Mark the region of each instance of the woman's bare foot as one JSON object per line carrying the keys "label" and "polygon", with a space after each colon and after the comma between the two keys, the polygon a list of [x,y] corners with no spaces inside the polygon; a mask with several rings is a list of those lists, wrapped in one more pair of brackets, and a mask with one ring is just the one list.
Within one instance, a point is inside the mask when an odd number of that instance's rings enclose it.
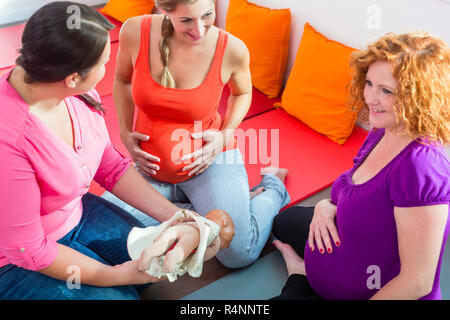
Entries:
{"label": "woman's bare foot", "polygon": [[285,180],[288,173],[288,169],[283,168],[269,167],[264,167],[266,168],[261,168],[261,175],[272,174],[273,174],[276,176],[284,183]]}
{"label": "woman's bare foot", "polygon": [[250,192],[250,198],[252,198],[261,193],[266,190],[265,189],[264,187],[260,187],[256,189],[255,190]]}
{"label": "woman's bare foot", "polygon": [[285,261],[288,273],[288,275],[297,274],[306,275],[305,265],[304,261],[295,251],[290,245],[282,242],[278,240],[272,241],[275,246],[281,253]]}

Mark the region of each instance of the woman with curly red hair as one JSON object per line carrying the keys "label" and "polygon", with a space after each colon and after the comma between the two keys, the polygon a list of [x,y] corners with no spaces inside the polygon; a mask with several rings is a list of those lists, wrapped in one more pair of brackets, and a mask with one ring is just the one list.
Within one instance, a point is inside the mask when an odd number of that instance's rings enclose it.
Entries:
{"label": "woman with curly red hair", "polygon": [[275,217],[273,231],[278,240],[274,242],[286,261],[289,277],[279,299],[440,299],[440,269],[446,241],[449,233],[450,165],[444,146],[450,144],[450,50],[442,40],[423,33],[387,34],[364,50],[353,55],[351,63],[354,74],[350,87],[350,103],[353,108],[361,108],[362,115],[373,127],[354,160],[354,166],[336,179],[331,191],[331,198],[320,201],[314,208],[292,207]]}

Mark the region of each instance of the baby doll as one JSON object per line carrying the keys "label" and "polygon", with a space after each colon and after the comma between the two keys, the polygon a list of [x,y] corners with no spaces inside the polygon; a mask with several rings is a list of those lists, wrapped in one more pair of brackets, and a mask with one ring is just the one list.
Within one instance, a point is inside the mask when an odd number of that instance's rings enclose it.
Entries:
{"label": "baby doll", "polygon": [[[139,269],[142,271],[149,271],[155,276],[160,276],[167,275],[169,280],[176,279],[176,275],[181,275],[188,271],[192,275],[188,267],[188,263],[192,256],[202,254],[201,261],[207,261],[216,255],[219,250],[228,247],[234,236],[234,225],[230,216],[223,210],[216,209],[210,211],[204,218],[196,215],[187,216],[186,213],[192,213],[187,210],[179,210],[185,215],[181,219],[189,219],[193,221],[185,221],[168,227],[158,235],[148,247],[143,250],[140,256]],[[200,245],[202,234],[206,237],[205,243],[202,251]],[[205,229],[200,227],[207,225],[208,232],[204,232]],[[174,220],[181,220],[174,216]]]}

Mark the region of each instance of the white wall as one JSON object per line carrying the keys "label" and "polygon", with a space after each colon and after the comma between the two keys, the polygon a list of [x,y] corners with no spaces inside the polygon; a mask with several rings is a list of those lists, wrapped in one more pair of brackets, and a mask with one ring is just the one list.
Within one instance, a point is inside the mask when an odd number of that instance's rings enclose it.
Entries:
{"label": "white wall", "polygon": [[[358,49],[364,48],[367,43],[374,40],[387,32],[402,32],[418,30],[424,30],[442,38],[450,46],[450,0],[249,0],[249,2],[275,9],[290,8],[292,17],[291,25],[290,48],[285,78],[286,82],[295,60],[297,50],[300,42],[304,24],[307,20],[315,29],[329,38]],[[229,0],[216,0],[218,13],[217,20],[217,26],[225,28],[225,21]],[[450,157],[450,146],[447,146],[447,152]]]}
{"label": "white wall", "polygon": [[[44,5],[51,2],[56,0],[0,0],[0,26],[7,24],[12,24],[23,21],[27,19],[38,9]],[[73,1],[90,5],[95,6],[104,4],[108,1],[104,0],[71,0]]]}
{"label": "white wall", "polygon": [[[450,0],[444,0],[249,0],[249,2],[275,9],[290,8],[292,17],[291,28],[290,50],[286,75],[286,80],[295,60],[295,56],[299,45],[304,25],[307,20],[316,30],[329,38],[355,48],[363,48],[369,42],[388,32],[402,32],[416,30],[425,30],[445,40],[450,46]],[[222,29],[225,25],[226,12],[228,7],[228,0],[216,0],[218,13],[217,23]]]}

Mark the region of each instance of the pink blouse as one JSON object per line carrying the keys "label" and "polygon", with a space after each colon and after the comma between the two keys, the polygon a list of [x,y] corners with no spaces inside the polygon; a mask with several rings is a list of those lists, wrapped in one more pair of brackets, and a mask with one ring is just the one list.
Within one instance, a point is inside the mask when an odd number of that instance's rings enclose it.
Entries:
{"label": "pink blouse", "polygon": [[[111,144],[104,119],[101,113],[89,107],[80,98],[70,97],[64,99],[73,124],[74,148],[70,146],[43,124],[39,118],[29,112],[29,107],[11,85],[7,81],[10,71],[0,78],[0,239],[0,267],[10,263],[29,270],[38,270],[49,266],[57,256],[57,241],[64,236],[78,224],[82,215],[82,196],[87,193],[92,179],[110,191],[131,164],[131,160],[124,158]],[[87,93],[100,102],[98,94],[94,89]]]}

